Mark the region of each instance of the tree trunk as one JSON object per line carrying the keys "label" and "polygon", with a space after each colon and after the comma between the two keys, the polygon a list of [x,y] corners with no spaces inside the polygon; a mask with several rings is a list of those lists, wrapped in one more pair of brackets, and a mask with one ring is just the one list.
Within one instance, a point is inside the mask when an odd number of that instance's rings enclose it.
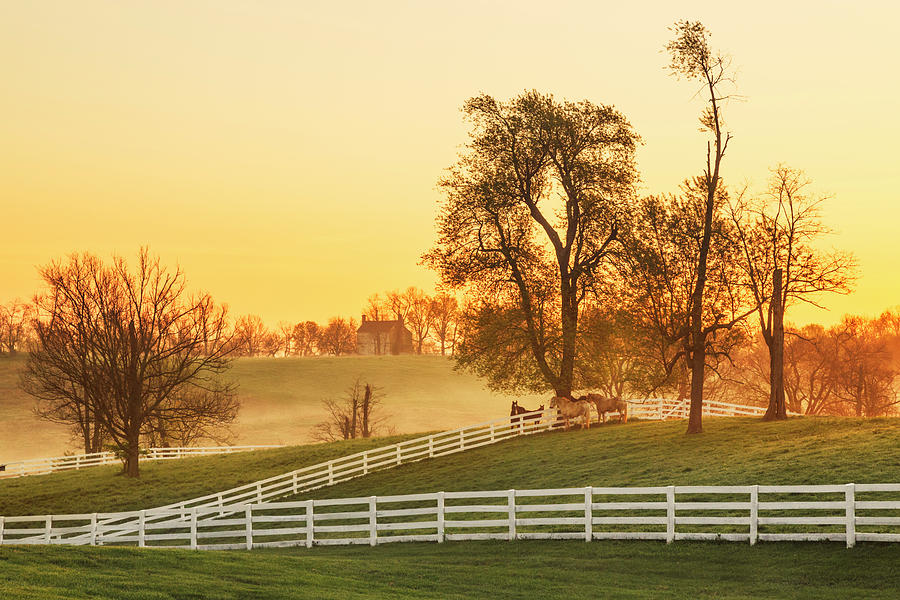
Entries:
{"label": "tree trunk", "polygon": [[783,316],[782,269],[774,269],[773,274],[772,320],[772,331],[771,342],[769,346],[770,358],[770,396],[768,408],[763,418],[764,421],[787,420],[784,384],[784,337]]}
{"label": "tree trunk", "polygon": [[575,287],[567,282],[568,274],[564,273],[562,278],[561,297],[562,350],[557,385],[554,387],[558,396],[571,397],[573,382],[576,342],[578,307]]}
{"label": "tree trunk", "polygon": [[128,477],[137,478],[140,476],[139,469],[139,453],[140,449],[139,442],[139,428],[132,425],[129,429],[125,450],[125,472]]}
{"label": "tree trunk", "polygon": [[702,414],[703,392],[705,373],[705,343],[699,335],[691,351],[690,371],[691,375],[690,392],[690,408],[688,426],[686,433],[691,434],[702,433]]}

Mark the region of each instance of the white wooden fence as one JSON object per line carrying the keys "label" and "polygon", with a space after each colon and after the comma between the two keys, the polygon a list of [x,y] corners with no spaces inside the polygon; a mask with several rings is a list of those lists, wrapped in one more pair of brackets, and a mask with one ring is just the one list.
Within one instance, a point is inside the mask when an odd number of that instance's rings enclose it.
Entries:
{"label": "white wooden fence", "polygon": [[900,542],[900,484],[848,484],[842,485],[603,487],[452,492],[194,507],[187,510],[161,509],[119,513],[0,517],[0,545],[31,544],[115,545],[208,549],[361,544],[374,545],[393,542],[436,542],[474,540],[569,539],[579,540],[630,539],[672,541],[683,540],[774,541],[841,541],[851,548],[858,541]]}
{"label": "white wooden fence", "polygon": [[[0,479],[52,473],[59,471],[79,469],[87,467],[121,463],[121,458],[113,452],[104,452],[18,461],[0,464]],[[176,459],[191,456],[201,456],[219,454],[225,454],[253,450],[283,447],[282,445],[255,445],[251,446],[189,447],[163,448],[150,448],[141,450],[142,459],[157,460]]]}
{"label": "white wooden fence", "polygon": [[[102,452],[98,453],[35,459],[0,464],[0,479],[30,475],[43,474],[86,467],[119,463],[121,459],[113,452]],[[661,398],[629,401],[629,416],[645,420],[686,419],[689,412],[689,401],[680,401]],[[142,457],[150,460],[173,459],[186,457],[229,453],[242,451],[282,447],[282,445],[256,445],[254,446],[234,446],[195,448],[150,448],[142,451]],[[703,416],[763,416],[766,408],[717,402],[703,402]],[[488,423],[498,423],[507,422],[506,417]],[[480,428],[486,424],[482,423],[471,427]],[[454,434],[462,430],[454,430],[448,433]]]}
{"label": "white wooden fence", "polygon": [[[657,399],[635,400],[628,402],[629,418],[633,417],[646,420],[687,419],[690,411],[690,399],[680,400],[658,398]],[[729,416],[763,416],[766,411],[766,407],[761,407],[713,401],[704,401],[702,412],[703,416],[716,417]],[[800,416],[799,413],[788,411],[789,416]]]}

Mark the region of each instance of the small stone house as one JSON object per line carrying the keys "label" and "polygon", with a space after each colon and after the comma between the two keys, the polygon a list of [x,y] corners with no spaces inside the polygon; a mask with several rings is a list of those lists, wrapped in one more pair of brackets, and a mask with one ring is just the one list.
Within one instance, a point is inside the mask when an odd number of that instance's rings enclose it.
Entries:
{"label": "small stone house", "polygon": [[405,326],[401,316],[396,320],[370,320],[363,314],[361,324],[357,331],[357,353],[365,355],[407,354],[413,351],[412,333]]}

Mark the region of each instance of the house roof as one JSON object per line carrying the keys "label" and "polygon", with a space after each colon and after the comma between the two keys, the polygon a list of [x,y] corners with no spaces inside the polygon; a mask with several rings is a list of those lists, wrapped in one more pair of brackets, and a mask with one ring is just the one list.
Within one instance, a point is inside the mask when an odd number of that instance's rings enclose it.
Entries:
{"label": "house roof", "polygon": [[402,320],[389,320],[381,321],[365,320],[360,326],[357,331],[358,333],[381,334],[390,333],[396,326],[405,329]]}

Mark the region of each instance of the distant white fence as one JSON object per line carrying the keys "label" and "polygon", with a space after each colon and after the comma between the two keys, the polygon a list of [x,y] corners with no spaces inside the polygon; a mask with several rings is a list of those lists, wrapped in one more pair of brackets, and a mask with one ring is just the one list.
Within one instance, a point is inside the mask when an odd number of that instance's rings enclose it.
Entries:
{"label": "distant white fence", "polygon": [[[121,458],[113,452],[106,451],[97,453],[52,457],[11,462],[0,465],[0,478],[6,478],[53,473],[59,471],[79,469],[87,467],[121,463]],[[175,459],[192,456],[201,456],[232,453],[253,450],[283,447],[282,445],[255,445],[247,446],[193,447],[159,448],[141,449],[141,455],[142,459],[157,460]]]}
{"label": "distant white fence", "polygon": [[841,541],[851,548],[858,541],[900,542],[900,484],[848,484],[842,485],[607,487],[452,492],[194,507],[187,510],[160,509],[119,513],[0,517],[0,544],[57,544],[228,549],[276,546],[306,546],[478,540],[568,539],[581,540],[623,539],[672,541],[683,540],[774,541]]}
{"label": "distant white fence", "polygon": [[[690,399],[685,399],[681,401],[670,399],[656,398],[658,399],[636,400],[628,401],[629,416],[647,420],[687,419],[690,411]],[[717,417],[730,416],[764,416],[767,407],[760,407],[713,401],[703,401],[702,416]],[[800,414],[788,411],[789,416],[801,416]]]}
{"label": "distant white fence", "polygon": [[[87,467],[119,463],[121,459],[113,452],[101,452],[97,453],[34,459],[0,464],[0,479],[50,473]],[[687,418],[689,411],[689,401],[680,401],[660,398],[654,399],[628,401],[629,416],[646,420],[659,420]],[[142,450],[142,458],[151,460],[171,459],[263,449],[283,447],[283,445],[256,445],[254,446],[234,446],[195,448],[153,448]],[[763,416],[766,408],[709,401],[703,403],[703,416]],[[483,423],[459,430],[454,430],[447,433],[452,434],[469,429],[478,429],[486,425]],[[537,415],[542,418],[548,418],[549,412],[542,413],[536,412],[526,414],[526,419]],[[509,420],[505,417],[488,423],[504,423]],[[429,438],[419,438],[405,443],[407,444]],[[533,432],[530,427],[528,433]]]}

